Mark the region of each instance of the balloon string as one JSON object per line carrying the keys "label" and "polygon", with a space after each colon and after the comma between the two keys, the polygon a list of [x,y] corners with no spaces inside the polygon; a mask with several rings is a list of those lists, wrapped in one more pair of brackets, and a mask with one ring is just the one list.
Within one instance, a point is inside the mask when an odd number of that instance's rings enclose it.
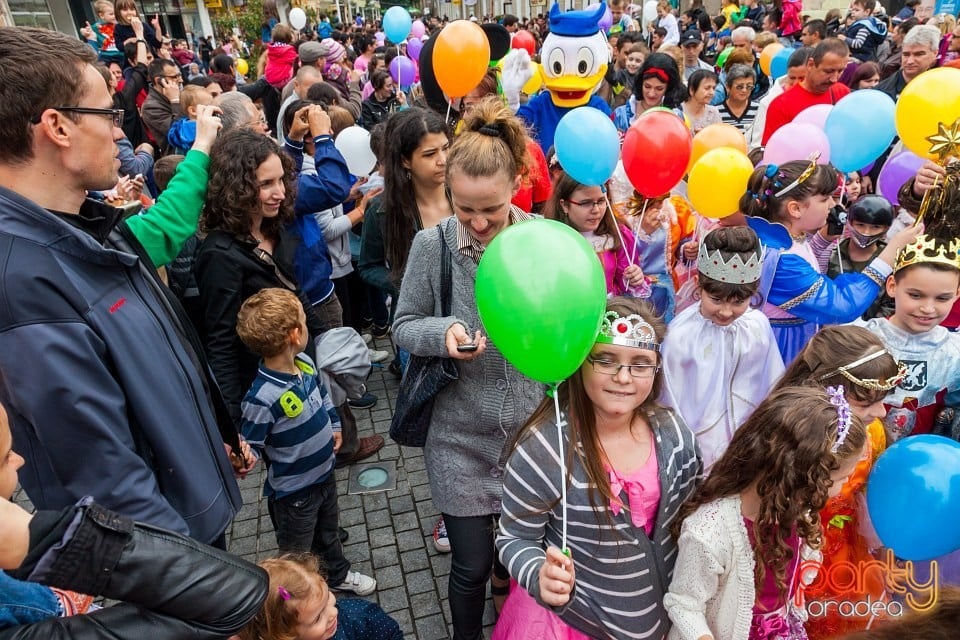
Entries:
{"label": "balloon string", "polygon": [[449,124],[451,110],[452,106],[452,101],[449,97],[448,100],[448,104],[445,118],[445,122]]}
{"label": "balloon string", "polygon": [[620,242],[621,247],[627,257],[630,267],[634,264],[632,255],[628,252],[626,243],[621,231],[620,226],[606,192],[604,192],[604,196],[606,203],[606,209],[613,221],[613,225]]}
{"label": "balloon string", "polygon": [[561,544],[561,550],[567,550],[567,476],[565,464],[564,449],[563,428],[566,424],[562,419],[559,403],[558,392],[559,382],[552,386],[552,393],[555,407],[558,442],[558,455],[560,463],[561,479],[560,477],[561,499],[561,511],[562,515],[561,526],[562,537]]}

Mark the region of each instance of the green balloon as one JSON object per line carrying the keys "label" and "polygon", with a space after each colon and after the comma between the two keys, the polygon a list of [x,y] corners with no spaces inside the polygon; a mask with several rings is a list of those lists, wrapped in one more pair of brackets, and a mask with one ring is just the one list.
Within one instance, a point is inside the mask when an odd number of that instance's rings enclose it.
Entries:
{"label": "green balloon", "polygon": [[716,66],[722,69],[723,66],[727,59],[734,49],[735,48],[731,46],[727,46],[718,56],[716,60]]}
{"label": "green balloon", "polygon": [[475,288],[478,311],[486,333],[505,358],[527,377],[547,384],[558,383],[566,379],[580,367],[595,342],[606,305],[606,288],[604,272],[593,247],[573,228],[553,220],[537,219],[510,226],[498,234],[485,251],[478,267]]}

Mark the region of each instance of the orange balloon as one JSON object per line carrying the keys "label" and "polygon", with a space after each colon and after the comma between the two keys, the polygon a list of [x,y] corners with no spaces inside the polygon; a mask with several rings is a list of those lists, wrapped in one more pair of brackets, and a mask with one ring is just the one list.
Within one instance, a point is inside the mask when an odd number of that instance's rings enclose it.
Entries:
{"label": "orange balloon", "polygon": [[475,23],[467,20],[457,20],[448,24],[437,37],[432,59],[435,77],[442,90],[449,98],[459,98],[465,96],[478,85],[486,73],[490,60],[490,50],[489,43],[482,28]]}
{"label": "orange balloon", "polygon": [[771,61],[776,54],[784,48],[782,44],[778,43],[771,43],[762,50],[759,60],[760,67],[765,75],[770,76],[771,74]]}
{"label": "orange balloon", "polygon": [[726,147],[735,149],[745,154],[747,153],[747,144],[743,133],[733,125],[721,123],[717,123],[708,126],[697,133],[693,138],[692,154],[688,168],[688,173],[702,156],[707,152],[713,149]]}

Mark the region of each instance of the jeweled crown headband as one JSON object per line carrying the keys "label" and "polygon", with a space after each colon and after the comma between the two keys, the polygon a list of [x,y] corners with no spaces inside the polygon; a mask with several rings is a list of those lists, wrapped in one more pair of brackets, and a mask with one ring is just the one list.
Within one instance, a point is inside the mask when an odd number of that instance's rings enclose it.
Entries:
{"label": "jeweled crown headband", "polygon": [[831,448],[831,453],[836,453],[844,443],[850,429],[852,422],[852,415],[849,404],[845,397],[843,384],[836,387],[827,387],[827,392],[831,403],[836,407],[837,413],[837,434],[836,439]]}
{"label": "jeweled crown headband", "polygon": [[650,350],[659,352],[660,348],[654,328],[639,315],[633,314],[624,317],[613,311],[609,311],[604,314],[596,342],[606,344],[611,344]]}
{"label": "jeweled crown headband", "polygon": [[842,366],[831,372],[819,377],[817,381],[824,381],[838,374],[860,387],[876,391],[889,391],[898,386],[906,376],[907,368],[903,362],[898,363],[898,372],[893,376],[884,380],[859,378],[849,371],[889,353],[886,349],[882,348],[847,365]]}

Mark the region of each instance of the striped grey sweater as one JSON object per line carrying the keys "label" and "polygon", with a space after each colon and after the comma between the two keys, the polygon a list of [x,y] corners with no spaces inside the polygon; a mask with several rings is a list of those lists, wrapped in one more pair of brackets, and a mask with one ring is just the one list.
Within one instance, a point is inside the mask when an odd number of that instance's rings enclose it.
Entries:
{"label": "striped grey sweater", "polygon": [[[575,589],[570,603],[554,611],[569,625],[595,638],[662,639],[671,626],[662,602],[671,578],[678,548],[668,529],[681,505],[695,489],[702,465],[694,437],[676,412],[658,407],[646,415],[654,434],[661,492],[657,518],[651,536],[632,524],[628,507],[615,516],[604,503],[596,512],[590,501],[586,473],[576,457],[568,490],[568,544],[575,567]],[[501,558],[511,575],[539,602],[539,575],[547,546],[561,547],[560,465],[557,450],[557,428],[552,422],[540,426],[515,449],[508,463],[504,483],[502,518],[496,543]],[[564,429],[565,448],[569,443]]]}

